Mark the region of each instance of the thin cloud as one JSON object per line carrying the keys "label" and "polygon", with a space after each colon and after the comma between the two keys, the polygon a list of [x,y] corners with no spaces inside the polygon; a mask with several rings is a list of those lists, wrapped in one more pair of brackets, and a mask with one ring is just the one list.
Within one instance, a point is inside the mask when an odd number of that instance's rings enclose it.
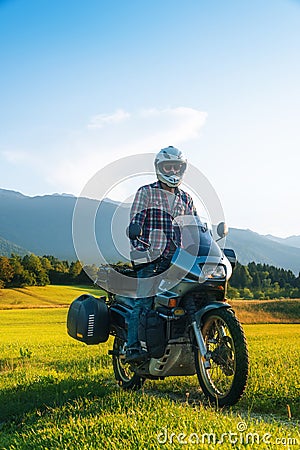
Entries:
{"label": "thin cloud", "polygon": [[39,141],[38,146],[32,147],[26,151],[1,151],[2,157],[14,164],[24,165],[33,178],[36,175],[45,179],[45,190],[52,190],[56,192],[67,192],[79,194],[86,183],[96,172],[110,163],[125,156],[150,152],[157,153],[161,148],[171,145],[178,146],[185,151],[183,147],[193,141],[193,146],[200,137],[207,116],[206,112],[186,107],[160,109],[156,108],[127,112],[119,108],[114,114],[98,114],[91,119],[88,126],[71,132],[66,132],[64,138],[60,135],[56,140],[52,139],[51,144],[45,135],[45,142]]}
{"label": "thin cloud", "polygon": [[119,123],[124,121],[125,120],[130,118],[130,113],[127,112],[121,109],[118,109],[115,113],[111,114],[100,114],[95,116],[91,118],[89,125],[88,123],[88,128],[103,128],[104,126]]}
{"label": "thin cloud", "polygon": [[131,113],[120,110],[111,115],[105,114],[100,114],[94,117],[87,128],[76,133],[74,140],[68,140],[65,147],[60,150],[60,162],[54,170],[50,170],[51,164],[44,167],[47,172],[45,176],[49,183],[55,186],[55,190],[69,191],[79,193],[84,184],[101,168],[119,158],[130,155],[151,152],[155,153],[164,147],[169,145],[180,146],[191,141],[199,139],[207,117],[207,113],[193,108],[182,107],[160,109],[156,108],[141,110]]}
{"label": "thin cloud", "polygon": [[139,115],[143,122],[148,123],[153,130],[151,142],[158,141],[160,146],[165,141],[165,145],[169,145],[167,141],[168,141],[176,145],[179,145],[187,141],[200,137],[202,129],[205,123],[207,117],[207,113],[193,108],[183,107],[175,107],[177,108],[154,109],[147,109],[142,111]]}

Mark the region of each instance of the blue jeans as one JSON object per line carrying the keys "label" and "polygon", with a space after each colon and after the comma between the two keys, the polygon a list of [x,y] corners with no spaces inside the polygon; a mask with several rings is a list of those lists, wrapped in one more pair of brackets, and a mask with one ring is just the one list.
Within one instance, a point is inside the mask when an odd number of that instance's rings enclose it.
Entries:
{"label": "blue jeans", "polygon": [[163,258],[158,262],[153,262],[142,268],[137,272],[138,283],[137,292],[138,298],[135,299],[135,303],[128,323],[128,335],[127,346],[132,347],[138,344],[138,335],[139,317],[140,313],[143,308],[150,310],[154,299],[153,292],[155,292],[155,284],[160,282],[158,281],[160,280],[154,281],[150,279],[139,282],[140,279],[146,278],[150,278],[163,272],[169,267],[171,259],[171,254],[168,258]]}

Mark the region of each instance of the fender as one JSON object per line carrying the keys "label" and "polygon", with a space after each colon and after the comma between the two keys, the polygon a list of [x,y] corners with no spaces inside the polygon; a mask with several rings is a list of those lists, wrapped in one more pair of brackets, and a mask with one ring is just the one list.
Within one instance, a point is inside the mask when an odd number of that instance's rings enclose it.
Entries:
{"label": "fender", "polygon": [[231,308],[231,305],[225,302],[212,302],[202,308],[195,313],[195,318],[198,324],[199,323],[201,322],[203,317],[206,313],[210,311],[219,309],[224,308],[228,309]]}

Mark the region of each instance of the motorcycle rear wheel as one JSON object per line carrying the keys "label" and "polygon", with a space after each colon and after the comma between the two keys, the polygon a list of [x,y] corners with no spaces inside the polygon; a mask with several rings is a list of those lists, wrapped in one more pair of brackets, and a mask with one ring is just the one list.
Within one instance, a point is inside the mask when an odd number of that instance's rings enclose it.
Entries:
{"label": "motorcycle rear wheel", "polygon": [[145,381],[145,379],[137,375],[132,368],[132,366],[125,361],[125,350],[124,352],[125,341],[119,337],[115,337],[113,347],[113,357],[112,359],[115,378],[121,387],[126,390],[137,390],[141,388]]}
{"label": "motorcycle rear wheel", "polygon": [[246,339],[242,327],[232,311],[223,308],[217,310],[209,311],[204,317],[201,331],[210,357],[210,368],[206,369],[198,348],[195,351],[195,363],[197,376],[201,387],[206,397],[213,403],[220,407],[233,405],[239,400],[243,393],[247,383],[249,363]]}

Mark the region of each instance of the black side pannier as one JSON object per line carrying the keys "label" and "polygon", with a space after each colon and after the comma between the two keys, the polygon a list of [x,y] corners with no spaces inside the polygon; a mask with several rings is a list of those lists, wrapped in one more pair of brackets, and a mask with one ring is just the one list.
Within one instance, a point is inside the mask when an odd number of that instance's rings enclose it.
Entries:
{"label": "black side pannier", "polygon": [[166,321],[159,315],[157,311],[153,310],[145,310],[147,309],[141,311],[139,321],[138,336],[141,343],[142,348],[148,349],[147,350],[149,357],[158,358],[162,357],[164,355],[166,344]]}
{"label": "black side pannier", "polygon": [[110,327],[110,319],[108,307],[105,301],[105,297],[96,298],[88,294],[84,294],[73,301],[69,308],[67,320],[67,330],[69,335],[73,338],[89,345],[108,341]]}

